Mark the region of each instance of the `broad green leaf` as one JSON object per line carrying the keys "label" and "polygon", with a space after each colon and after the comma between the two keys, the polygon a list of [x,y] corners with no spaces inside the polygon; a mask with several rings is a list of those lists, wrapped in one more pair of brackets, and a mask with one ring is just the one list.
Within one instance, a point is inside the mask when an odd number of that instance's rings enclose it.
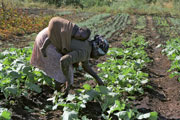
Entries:
{"label": "broad green leaf", "polygon": [[37,85],[31,82],[27,82],[26,84],[28,88],[29,89],[34,91],[38,93],[40,93],[42,90],[39,85]]}
{"label": "broad green leaf", "polygon": [[121,111],[113,114],[117,116],[120,118],[125,118],[126,114],[127,116],[127,111]]}
{"label": "broad green leaf", "polygon": [[104,97],[102,104],[101,102],[101,107],[103,112],[107,110],[106,109],[113,105],[114,104],[116,99],[118,98],[110,96],[105,96],[105,99]]}
{"label": "broad green leaf", "polygon": [[12,87],[7,87],[4,89],[5,91],[10,93],[11,94],[16,95],[18,90],[18,88],[16,86],[12,85],[10,86]]}
{"label": "broad green leaf", "polygon": [[118,76],[120,80],[124,79],[125,75],[120,75]]}
{"label": "broad green leaf", "polygon": [[97,97],[98,95],[99,97],[99,93],[98,92],[94,90],[91,90],[86,93],[86,94],[90,96],[89,99],[90,97],[90,101],[91,100]]}
{"label": "broad green leaf", "polygon": [[0,110],[0,120],[10,120],[11,118],[11,112],[10,112],[5,109],[3,110],[1,107]]}
{"label": "broad green leaf", "polygon": [[110,114],[114,112],[115,111],[120,111],[124,110],[126,105],[124,105],[126,104],[122,102],[121,104],[120,101],[116,100],[115,99],[115,104],[110,108],[109,113]]}
{"label": "broad green leaf", "polygon": [[58,103],[58,106],[63,106],[65,110],[66,107],[68,110],[73,110],[78,111],[79,109],[79,107],[81,106],[76,103],[72,103],[74,102],[70,103]]}
{"label": "broad green leaf", "polygon": [[176,56],[175,60],[180,61],[180,56]]}
{"label": "broad green leaf", "polygon": [[52,86],[53,84],[53,79],[45,75],[42,75],[44,76],[40,78],[43,78],[44,82],[49,85]]}
{"label": "broad green leaf", "polygon": [[0,70],[1,72],[3,68],[3,64],[0,63]]}
{"label": "broad green leaf", "polygon": [[64,111],[63,116],[62,114],[62,119],[65,120],[71,120],[79,118],[78,117],[78,113],[74,111]]}
{"label": "broad green leaf", "polygon": [[55,104],[52,108],[52,110],[56,110],[58,108],[59,104]]}
{"label": "broad green leaf", "polygon": [[145,114],[140,115],[136,118],[139,120],[150,118],[151,114],[152,113],[147,113]]}
{"label": "broad green leaf", "polygon": [[12,71],[10,71],[9,74],[10,77],[14,79],[18,78],[20,76],[18,72]]}
{"label": "broad green leaf", "polygon": [[79,99],[83,101],[85,103],[88,101],[92,100],[91,96],[88,94],[81,94],[79,97]]}
{"label": "broad green leaf", "polygon": [[8,78],[4,78],[6,79],[0,80],[0,84],[2,84],[2,85],[10,83],[12,81]]}
{"label": "broad green leaf", "polygon": [[25,66],[24,68],[23,66],[23,73],[27,74],[33,69],[29,66]]}
{"label": "broad green leaf", "polygon": [[73,101],[75,99],[75,95],[69,94],[68,95],[66,101]]}
{"label": "broad green leaf", "polygon": [[103,86],[99,86],[99,87],[95,89],[102,94],[106,94],[104,95],[108,94],[109,91],[107,87]]}
{"label": "broad green leaf", "polygon": [[86,105],[82,103],[80,105],[81,108],[86,108]]}
{"label": "broad green leaf", "polygon": [[80,119],[83,120],[91,120],[87,118],[87,116],[84,116]]}
{"label": "broad green leaf", "polygon": [[142,80],[141,83],[143,85],[147,83],[148,83],[148,79],[144,79],[146,80]]}
{"label": "broad green leaf", "polygon": [[151,112],[150,115],[151,113],[149,120],[157,120],[158,118],[158,113],[156,112]]}
{"label": "broad green leaf", "polygon": [[88,84],[84,84],[83,87],[85,90],[91,90],[91,86]]}
{"label": "broad green leaf", "polygon": [[33,73],[38,76],[41,76],[42,74],[40,71],[34,70]]}

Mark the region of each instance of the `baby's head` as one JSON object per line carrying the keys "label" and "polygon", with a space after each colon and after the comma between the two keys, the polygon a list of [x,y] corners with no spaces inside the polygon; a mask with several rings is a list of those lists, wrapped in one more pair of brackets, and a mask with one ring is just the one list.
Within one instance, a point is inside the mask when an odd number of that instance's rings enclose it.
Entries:
{"label": "baby's head", "polygon": [[78,39],[79,40],[85,40],[89,38],[91,34],[91,33],[90,29],[86,28],[84,28],[78,27],[74,36],[74,38]]}

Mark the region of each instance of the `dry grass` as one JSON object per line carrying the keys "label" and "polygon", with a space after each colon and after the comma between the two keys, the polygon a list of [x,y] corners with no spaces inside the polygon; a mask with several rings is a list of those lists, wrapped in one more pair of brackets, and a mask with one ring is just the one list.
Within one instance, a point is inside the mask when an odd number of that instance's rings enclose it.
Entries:
{"label": "dry grass", "polygon": [[119,13],[126,12],[124,13],[135,14],[153,14],[163,16],[180,16],[180,2],[179,0],[178,4],[173,2],[176,2],[172,0],[170,0],[167,2],[165,2],[161,0],[157,0],[157,2],[153,3],[154,2],[147,4],[142,3],[144,2],[138,2],[140,3],[133,2],[136,0],[120,0],[118,1],[113,3],[111,7],[107,6],[98,7],[94,7],[85,9],[85,11],[89,11],[100,12],[106,12]]}
{"label": "dry grass", "polygon": [[68,6],[62,6],[59,8],[55,7],[55,5],[49,5],[48,3],[42,2],[35,2],[32,0],[24,0],[24,2],[23,2],[19,0],[0,0],[0,1],[4,1],[8,2],[13,6],[17,7],[34,8],[41,8],[64,9],[72,9],[81,10],[87,12],[87,11],[92,12],[100,12],[121,13],[123,12],[131,14],[153,14],[165,16],[167,15],[176,16],[180,16],[180,1],[178,2],[179,4],[173,3],[176,1],[172,0],[168,0],[166,3],[164,0],[158,0],[155,2],[151,2],[153,3],[146,4],[142,2],[143,0],[139,2],[136,2],[139,0],[118,0],[115,2],[110,6],[95,6],[88,8],[81,9],[80,7]]}
{"label": "dry grass", "polygon": [[3,3],[7,6],[10,7],[8,6],[16,8],[23,8],[21,7],[28,8],[56,8],[56,6],[54,5],[49,5],[48,3],[44,2],[35,2],[31,0],[22,0],[24,1],[20,0],[0,0],[0,7],[2,7],[2,3]]}

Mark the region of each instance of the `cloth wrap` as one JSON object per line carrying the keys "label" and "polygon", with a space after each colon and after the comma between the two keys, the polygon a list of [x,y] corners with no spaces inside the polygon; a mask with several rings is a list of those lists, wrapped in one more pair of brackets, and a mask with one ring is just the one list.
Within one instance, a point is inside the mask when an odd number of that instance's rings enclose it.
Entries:
{"label": "cloth wrap", "polygon": [[[62,55],[56,51],[56,47],[55,47],[51,44],[46,48],[47,56],[48,57],[43,57],[42,53],[41,53],[40,49],[45,41],[48,37],[48,28],[46,28],[42,30],[37,36],[34,43],[34,46],[30,62],[30,64],[42,70],[50,77],[61,83],[65,83],[66,80],[61,68],[59,60],[61,59]],[[69,67],[70,72],[71,84],[73,84],[73,68],[71,64]]]}
{"label": "cloth wrap", "polygon": [[71,37],[73,28],[75,24],[74,24],[67,20],[60,17],[53,17],[50,21],[48,27],[48,35],[50,40],[52,44],[53,45],[63,54],[65,54],[71,51],[70,45],[71,43]]}

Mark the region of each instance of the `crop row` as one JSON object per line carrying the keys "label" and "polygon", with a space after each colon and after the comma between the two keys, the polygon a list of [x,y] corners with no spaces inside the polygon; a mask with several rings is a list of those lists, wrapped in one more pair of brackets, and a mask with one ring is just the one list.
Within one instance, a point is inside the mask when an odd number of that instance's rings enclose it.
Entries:
{"label": "crop row", "polygon": [[87,27],[91,30],[92,34],[91,36],[95,36],[93,35],[98,34],[94,32],[99,29],[99,26],[102,26],[106,23],[106,19],[110,17],[111,15],[106,13],[104,14],[102,14],[96,15],[85,21],[80,23],[78,23],[78,25],[83,27]]}
{"label": "crop row", "polygon": [[[167,37],[169,37],[167,38],[171,40],[166,41],[166,45],[164,45],[164,48],[162,52],[165,53],[172,62],[171,61],[171,66],[168,72],[171,72],[170,77],[179,76],[180,76],[180,65],[179,67],[180,61],[180,46],[179,48],[180,42],[180,38],[176,36],[180,35],[179,34],[180,26],[180,22],[179,24],[180,19],[176,18],[171,18],[157,17],[153,17],[154,20],[156,25],[158,28],[158,32],[162,35]],[[169,19],[171,23],[171,25],[170,26],[168,22],[167,23],[167,19]],[[180,82],[180,78],[178,78],[179,80]]]}
{"label": "crop row", "polygon": [[140,29],[140,30],[145,28],[146,26],[146,20],[145,16],[137,16],[137,23],[135,27],[136,29]]}
{"label": "crop row", "polygon": [[[180,76],[180,39],[179,37],[177,38],[173,38],[165,43],[167,44],[166,45],[164,50],[163,51],[168,57],[172,62],[171,63],[171,68],[170,66],[169,72],[171,72],[170,77],[179,76]],[[180,82],[180,77],[178,79]]]}
{"label": "crop row", "polygon": [[155,16],[154,18],[153,16],[153,20],[155,24],[157,31],[157,32],[165,37],[174,38],[178,36],[179,36],[180,32],[179,33],[180,29],[180,20],[179,18],[165,17],[167,18],[163,17],[159,17]]}
{"label": "crop row", "polygon": [[115,32],[118,33],[118,31],[124,30],[127,24],[127,23],[129,16],[128,14],[119,14],[117,17],[117,19],[115,19],[114,23],[113,23],[105,28],[106,29],[101,28],[103,29],[100,29],[100,33],[105,35],[105,38],[109,38],[112,37],[113,34],[115,34]]}
{"label": "crop row", "polygon": [[173,32],[177,37],[180,33],[180,19],[178,18],[169,18],[172,24],[173,24],[172,28],[173,26]]}
{"label": "crop row", "polygon": [[[21,49],[11,48],[8,50],[4,51],[0,53],[0,89],[3,94],[5,98],[5,102],[4,100],[0,101],[3,102],[3,101],[7,104],[15,103],[17,99],[21,97],[21,96],[25,96],[26,97],[33,92],[40,93],[42,92],[40,85],[45,84],[49,84],[47,85],[53,86],[53,80],[48,77],[41,71],[37,69],[36,69],[29,65],[29,62],[32,51],[32,47],[28,47],[30,48],[25,48]],[[11,113],[1,106],[0,107],[0,119],[5,119],[9,120],[10,118]],[[15,99],[13,100],[10,99]]]}
{"label": "crop row", "polygon": [[152,18],[154,19],[153,20],[157,26],[164,27],[168,27],[169,25],[165,17],[162,17],[156,16]]}
{"label": "crop row", "polygon": [[87,19],[89,20],[82,22],[84,23],[79,23],[80,26],[85,26],[91,29],[92,33],[92,37],[93,36],[97,34],[103,35],[106,39],[111,37],[114,32],[115,34],[115,32],[120,30],[124,30],[127,24],[127,23],[129,16],[128,14],[119,14],[115,16],[110,16],[110,14],[101,14],[96,16],[95,16],[90,19]]}

